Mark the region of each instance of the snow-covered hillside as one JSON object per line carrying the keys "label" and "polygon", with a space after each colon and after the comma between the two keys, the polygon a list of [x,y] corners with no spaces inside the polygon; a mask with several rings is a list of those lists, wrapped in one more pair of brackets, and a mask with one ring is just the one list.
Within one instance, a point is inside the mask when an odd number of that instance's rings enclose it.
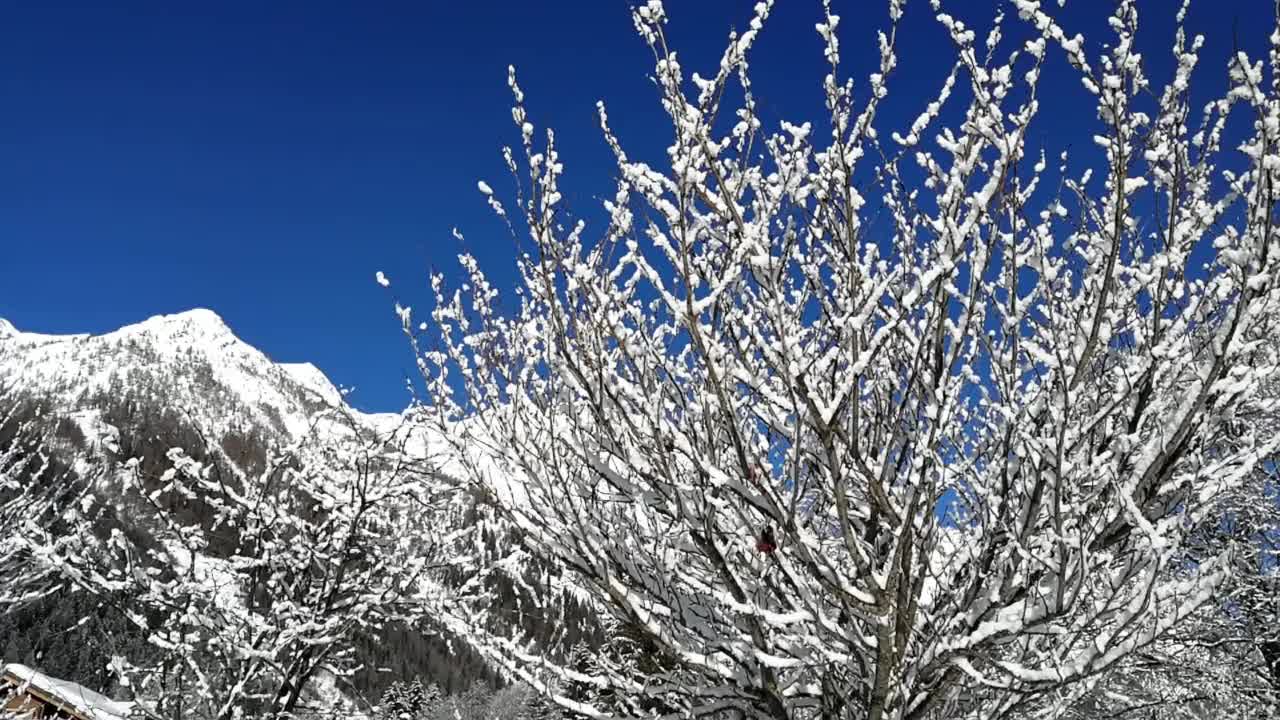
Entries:
{"label": "snow-covered hillside", "polygon": [[179,410],[200,430],[216,438],[230,430],[252,430],[283,441],[296,439],[308,432],[318,412],[335,409],[349,412],[362,424],[383,429],[397,422],[397,414],[363,414],[346,406],[341,393],[320,369],[309,363],[277,363],[236,336],[218,314],[203,308],[171,315],[161,315],[100,335],[47,335],[20,331],[7,321],[0,319],[0,385],[11,385],[50,404],[58,414],[83,419],[79,423],[88,436],[98,437],[94,414],[108,401],[128,398],[154,401],[160,406]]}

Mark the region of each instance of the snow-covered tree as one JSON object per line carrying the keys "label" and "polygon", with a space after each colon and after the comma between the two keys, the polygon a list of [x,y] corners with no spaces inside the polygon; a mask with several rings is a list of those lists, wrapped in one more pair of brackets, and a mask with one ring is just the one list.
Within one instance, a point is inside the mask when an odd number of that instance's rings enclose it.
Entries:
{"label": "snow-covered tree", "polygon": [[394,682],[384,692],[379,703],[376,717],[380,720],[421,720],[427,717],[429,711],[440,702],[440,691],[434,684],[424,685],[420,678],[416,678],[411,682]]}
{"label": "snow-covered tree", "polygon": [[[575,683],[631,699],[635,714],[890,718],[1060,716],[1096,689],[1096,683],[1210,603],[1231,571],[1235,541],[1204,554],[1195,533],[1280,444],[1280,436],[1257,419],[1275,415],[1276,400],[1257,391],[1277,378],[1279,357],[1265,340],[1280,329],[1280,236],[1274,228],[1280,177],[1280,28],[1263,60],[1232,54],[1223,96],[1193,107],[1190,85],[1203,42],[1183,32],[1187,7],[1178,8],[1172,80],[1153,85],[1134,46],[1139,17],[1134,0],[1116,2],[1107,42],[1096,51],[1037,0],[1013,0],[983,38],[935,2],[931,7],[955,46],[955,65],[913,122],[887,127],[879,108],[890,91],[902,2],[891,0],[877,65],[858,83],[841,66],[840,20],[827,4],[817,27],[831,71],[821,80],[828,116],[765,127],[752,92],[748,59],[773,5],[763,1],[708,75],[689,72],[667,42],[663,3],[653,0],[633,9],[634,25],[655,54],[654,77],[672,134],[662,167],[630,157],[599,107],[605,141],[617,159],[617,185],[604,202],[608,222],[592,233],[563,207],[555,134],[535,128],[513,70],[510,80],[521,147],[504,153],[520,187],[511,206],[482,181],[479,191],[529,251],[518,258],[517,305],[505,313],[475,259],[462,256],[466,285],[452,293],[437,276],[430,322],[416,327],[407,308],[397,309],[417,348],[430,399],[419,417],[450,444],[439,463],[489,498],[483,531],[508,533],[502,553],[461,544],[450,557],[475,579],[438,600],[431,612],[508,674],[545,691]],[[490,592],[499,574],[529,590],[530,614],[556,613],[567,592],[641,635],[650,663],[598,663],[589,674],[530,644],[496,617]],[[1074,93],[1091,104],[1102,166],[1082,169],[1058,148],[1035,149],[1030,140],[1044,92]],[[1063,56],[1081,85],[1042,88],[1042,65]],[[558,694],[564,707],[594,715],[602,709]]]}
{"label": "snow-covered tree", "polygon": [[0,578],[0,612],[27,605],[55,591],[60,585],[58,575],[32,554],[32,547],[25,539],[36,537],[44,546],[56,542],[57,533],[64,522],[64,511],[84,502],[86,485],[63,463],[58,461],[47,446],[53,439],[53,425],[43,414],[38,403],[9,387],[0,386]]}
{"label": "snow-covered tree", "polygon": [[1255,689],[1261,679],[1266,689],[1251,694],[1265,698],[1280,713],[1280,478],[1277,474],[1276,457],[1271,457],[1265,471],[1259,469],[1253,481],[1235,494],[1217,529],[1224,537],[1217,538],[1219,544],[1230,543],[1236,550],[1235,568],[1206,623],[1206,633],[1197,641],[1210,646],[1223,645],[1219,658],[1229,658],[1228,662],[1219,661],[1216,665],[1236,668],[1240,672],[1239,679]]}
{"label": "snow-covered tree", "polygon": [[366,428],[327,416],[308,439],[273,454],[259,473],[248,473],[227,461],[219,445],[206,445],[207,459],[199,461],[179,447],[169,451],[169,468],[157,478],[141,471],[141,464],[131,459],[121,479],[124,500],[144,512],[152,538],[129,537],[118,531],[95,543],[93,516],[82,516],[84,542],[73,548],[50,548],[46,556],[62,575],[82,589],[109,598],[162,650],[158,657],[119,659],[119,672],[159,718],[283,718],[329,698],[316,681],[339,682],[356,668],[354,637],[421,614],[414,601],[428,577],[437,535],[434,491],[423,482],[404,446],[411,439],[402,429],[388,436],[371,434]]}
{"label": "snow-covered tree", "polygon": [[1075,701],[1062,707],[1061,717],[1067,720],[1086,720],[1130,716],[1159,720],[1189,720],[1209,717],[1234,720],[1276,716],[1280,711],[1280,685],[1274,664],[1280,647],[1277,626],[1276,534],[1280,531],[1280,511],[1268,462],[1252,480],[1230,491],[1220,504],[1219,513],[1208,517],[1190,541],[1193,558],[1214,557],[1229,547],[1232,551],[1232,572],[1195,614],[1143,649],[1121,660],[1113,672],[1096,675],[1080,688]]}

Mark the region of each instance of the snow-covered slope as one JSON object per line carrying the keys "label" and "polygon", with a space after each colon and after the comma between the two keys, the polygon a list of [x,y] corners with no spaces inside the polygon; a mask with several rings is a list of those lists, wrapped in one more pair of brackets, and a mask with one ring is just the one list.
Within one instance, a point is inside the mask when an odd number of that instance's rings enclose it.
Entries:
{"label": "snow-covered slope", "polygon": [[283,441],[296,439],[308,432],[318,412],[339,408],[371,427],[388,427],[398,415],[364,415],[345,406],[341,392],[311,363],[279,364],[237,337],[219,316],[210,310],[197,309],[172,315],[162,315],[100,335],[46,335],[19,331],[10,323],[0,318],[0,386],[13,386],[50,403],[59,414],[88,416],[112,401],[143,401],[179,412],[209,437],[218,437],[230,430],[252,430]]}

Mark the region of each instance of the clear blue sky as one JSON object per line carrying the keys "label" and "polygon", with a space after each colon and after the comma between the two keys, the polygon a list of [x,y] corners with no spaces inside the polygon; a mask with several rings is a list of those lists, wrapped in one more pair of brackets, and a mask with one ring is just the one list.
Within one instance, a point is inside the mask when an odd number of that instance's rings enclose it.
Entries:
{"label": "clear blue sky", "polygon": [[[666,129],[649,80],[650,55],[633,31],[624,0],[521,2],[82,2],[17,0],[0,14],[0,314],[25,331],[102,332],[153,315],[206,306],[221,314],[240,336],[282,362],[312,361],[339,384],[355,387],[354,403],[366,409],[398,410],[406,401],[403,379],[413,365],[385,292],[373,282],[374,271],[385,270],[406,304],[425,306],[428,269],[452,270],[459,247],[449,230],[458,226],[501,286],[511,280],[511,243],[475,188],[482,177],[501,192],[509,187],[498,152],[502,144],[515,142],[505,81],[507,63],[518,66],[535,124],[556,127],[568,175],[568,202],[584,208],[609,189],[610,157],[599,136],[593,103],[605,99],[615,128],[632,154],[660,161]],[[819,18],[818,0],[782,0],[755,57],[757,91],[767,116],[803,120],[820,114],[821,49],[813,25]],[[910,2],[890,117],[912,117],[949,68],[950,48],[923,0]],[[1199,80],[1218,89],[1233,40],[1257,53],[1272,25],[1263,0],[1201,0],[1193,9],[1191,28],[1210,38]],[[728,29],[750,18],[750,2],[668,0],[673,36],[687,70],[712,69]],[[1034,141],[1051,149],[1088,144],[1091,117],[1073,80],[1060,102],[1047,108]],[[883,2],[837,1],[847,64],[863,78],[873,57],[872,32],[884,19]],[[1173,1],[1151,0],[1140,5],[1150,22],[1143,40],[1156,81],[1166,78]],[[1072,0],[1065,19],[1097,44],[1105,41],[1100,1]],[[949,10],[984,27],[991,3],[951,1]],[[1048,80],[1069,78],[1058,57]]]}

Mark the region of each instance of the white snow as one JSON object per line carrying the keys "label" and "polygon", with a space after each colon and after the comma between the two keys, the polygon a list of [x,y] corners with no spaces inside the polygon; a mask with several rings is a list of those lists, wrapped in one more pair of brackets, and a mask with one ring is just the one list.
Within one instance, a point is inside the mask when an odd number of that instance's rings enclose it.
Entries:
{"label": "white snow", "polygon": [[319,368],[311,363],[281,363],[279,366],[289,377],[300,385],[318,394],[326,404],[336,407],[342,405],[342,394]]}

